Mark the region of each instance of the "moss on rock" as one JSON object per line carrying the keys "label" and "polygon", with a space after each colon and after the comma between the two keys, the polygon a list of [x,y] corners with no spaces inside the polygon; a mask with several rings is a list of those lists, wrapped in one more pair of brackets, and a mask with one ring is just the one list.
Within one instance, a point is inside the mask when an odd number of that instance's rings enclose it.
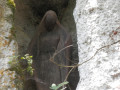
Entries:
{"label": "moss on rock", "polygon": [[15,5],[14,0],[7,0],[7,4],[11,9],[14,14],[15,11]]}

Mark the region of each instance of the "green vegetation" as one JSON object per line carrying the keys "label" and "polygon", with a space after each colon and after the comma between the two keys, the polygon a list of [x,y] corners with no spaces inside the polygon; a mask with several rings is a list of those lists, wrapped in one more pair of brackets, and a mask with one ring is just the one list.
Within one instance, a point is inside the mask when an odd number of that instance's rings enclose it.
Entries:
{"label": "green vegetation", "polygon": [[15,5],[14,0],[7,0],[7,4],[11,9],[13,12],[14,14],[15,10]]}
{"label": "green vegetation", "polygon": [[[15,71],[16,73],[15,79],[16,87],[20,88],[24,86],[23,85],[25,78],[24,74],[27,72],[31,74],[29,75],[33,75],[33,72],[34,68],[33,70],[32,65],[33,59],[32,61],[32,56],[29,56],[29,54],[25,54],[23,57],[17,56],[10,57],[12,58],[12,60],[8,62],[10,66],[10,70],[9,68],[10,71]],[[22,62],[27,61],[27,64],[25,68],[22,67],[21,62],[22,61],[24,61]]]}
{"label": "green vegetation", "polygon": [[29,54],[25,54],[23,58],[22,56],[21,59],[26,60],[27,60],[28,67],[27,65],[26,71],[28,72],[32,75],[33,75],[33,71],[34,69],[32,67],[32,61],[33,63],[32,57],[34,56],[29,56]]}
{"label": "green vegetation", "polygon": [[65,82],[58,84],[59,85],[53,84],[51,85],[50,89],[55,90],[57,90],[62,87],[63,88],[59,90],[65,90],[66,87],[63,86],[69,83],[70,82],[65,81]]}

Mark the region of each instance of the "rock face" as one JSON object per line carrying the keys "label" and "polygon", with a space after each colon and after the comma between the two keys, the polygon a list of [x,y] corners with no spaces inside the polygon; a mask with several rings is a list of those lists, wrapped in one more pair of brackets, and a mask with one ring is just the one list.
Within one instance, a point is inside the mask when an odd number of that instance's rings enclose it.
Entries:
{"label": "rock face", "polygon": [[16,43],[14,39],[13,41],[13,34],[11,33],[13,30],[13,11],[12,13],[13,8],[11,8],[11,2],[10,4],[9,0],[0,0],[0,90],[15,90],[15,85],[14,81],[15,77],[15,72],[7,70],[9,67],[8,62],[10,61],[10,57],[15,55],[17,52],[17,43]]}
{"label": "rock face", "polygon": [[78,41],[79,61],[79,63],[81,63],[87,60],[90,60],[80,66],[79,65],[79,69],[80,81],[79,82],[76,90],[120,90],[120,43],[113,44],[111,43],[117,42],[120,38],[120,0],[77,0],[76,2],[76,6],[74,10],[74,16],[76,24]]}

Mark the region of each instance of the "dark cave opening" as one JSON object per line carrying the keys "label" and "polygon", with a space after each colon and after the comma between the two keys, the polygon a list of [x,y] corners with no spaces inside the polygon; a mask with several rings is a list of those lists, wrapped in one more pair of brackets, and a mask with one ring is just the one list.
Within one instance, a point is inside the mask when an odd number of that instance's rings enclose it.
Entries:
{"label": "dark cave opening", "polygon": [[[55,11],[57,13],[58,17],[58,18],[60,22],[71,34],[73,42],[73,53],[72,58],[73,56],[73,61],[74,63],[78,63],[78,53],[77,42],[76,27],[73,16],[73,10],[75,6],[76,2],[75,0],[15,0],[16,5],[15,20],[15,26],[18,45],[19,47],[18,46],[19,53],[20,55],[24,55],[26,52],[27,47],[37,28],[42,18],[46,11],[51,10]],[[72,90],[76,90],[75,89],[79,80],[79,77],[78,70],[76,69],[70,74],[69,79],[69,84],[72,89]]]}

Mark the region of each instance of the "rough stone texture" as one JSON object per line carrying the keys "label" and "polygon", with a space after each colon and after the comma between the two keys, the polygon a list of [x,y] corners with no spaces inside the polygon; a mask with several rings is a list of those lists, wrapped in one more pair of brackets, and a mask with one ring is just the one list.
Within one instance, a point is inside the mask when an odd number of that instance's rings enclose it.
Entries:
{"label": "rough stone texture", "polygon": [[[76,6],[74,10],[74,16],[76,24],[78,41],[79,55],[79,63],[81,63],[87,60],[92,57],[97,50],[98,49],[106,45],[111,44],[119,40],[120,40],[120,0],[77,0],[76,2]],[[79,70],[80,80],[76,90],[120,90],[120,43],[119,43],[106,47],[101,50],[89,61],[79,66]]]}
{"label": "rough stone texture", "polygon": [[11,9],[7,3],[9,2],[6,0],[0,0],[0,90],[16,90],[15,87],[14,78],[15,80],[15,72],[7,70],[9,67],[8,62],[10,61],[10,57],[16,54],[17,50],[17,43],[12,38],[11,30],[13,26],[12,23],[13,25],[13,17],[10,16],[13,16],[13,13]]}

